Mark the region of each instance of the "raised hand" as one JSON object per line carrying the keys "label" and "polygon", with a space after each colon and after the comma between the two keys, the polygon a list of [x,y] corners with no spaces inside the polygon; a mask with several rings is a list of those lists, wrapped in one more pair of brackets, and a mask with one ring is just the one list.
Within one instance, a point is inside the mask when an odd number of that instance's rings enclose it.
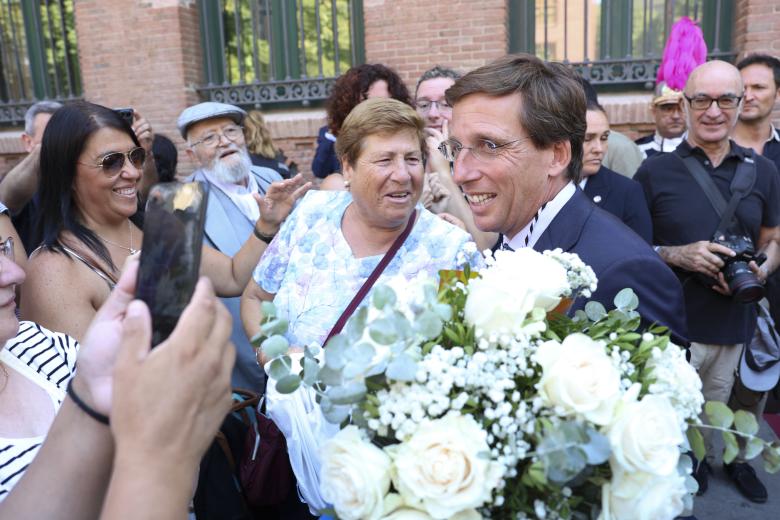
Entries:
{"label": "raised hand", "polygon": [[264,196],[259,194],[254,195],[260,210],[260,217],[256,223],[256,227],[259,233],[266,236],[271,236],[276,233],[284,220],[290,213],[296,201],[300,198],[313,186],[311,182],[305,182],[303,175],[299,174],[290,179],[272,183]]}

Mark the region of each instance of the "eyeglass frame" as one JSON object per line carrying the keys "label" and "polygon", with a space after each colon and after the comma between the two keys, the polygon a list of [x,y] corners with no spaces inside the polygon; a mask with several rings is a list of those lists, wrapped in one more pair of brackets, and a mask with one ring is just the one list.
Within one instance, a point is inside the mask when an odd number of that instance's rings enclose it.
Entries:
{"label": "eyeglass frame", "polygon": [[14,242],[13,237],[9,236],[4,240],[0,240],[0,255],[1,255],[15,262]]}
{"label": "eyeglass frame", "polygon": [[[739,107],[744,95],[739,96],[727,94],[714,98],[705,95],[701,96],[688,97],[687,95],[683,94],[683,96],[688,102],[692,110],[703,111],[709,110],[714,102],[717,103],[718,108],[722,110],[733,110]],[[699,100],[703,100],[708,99],[710,100],[706,108],[698,108],[694,107],[693,102]],[[721,107],[721,101],[723,98],[728,99],[736,100],[735,106],[731,107]]]}
{"label": "eyeglass frame", "polygon": [[[433,108],[434,104],[439,112],[452,111],[452,106],[449,105],[446,100],[442,100],[438,101],[432,100],[423,99],[419,100],[415,100],[415,108],[418,109],[424,113],[428,113]],[[428,107],[426,108],[419,106],[419,102],[428,103]]]}
{"label": "eyeglass frame", "polygon": [[[484,162],[486,160],[483,152],[474,152],[475,147],[466,147],[461,143],[452,139],[448,139],[441,142],[437,149],[444,155],[445,159],[453,163],[454,163],[460,153],[464,150],[470,150],[472,154],[476,159]],[[488,160],[497,157],[499,150],[513,144],[530,139],[530,137],[523,137],[501,144],[497,144],[489,139],[479,139],[480,142],[493,144],[495,148],[492,148],[490,153],[486,154]],[[452,158],[447,151],[448,146],[453,149]],[[460,146],[456,150],[452,145],[454,143]]]}
{"label": "eyeglass frame", "polygon": [[[126,152],[122,152],[116,151],[107,153],[101,157],[98,163],[89,163],[77,160],[78,164],[99,168],[110,177],[114,177],[120,174],[127,161],[136,169],[143,169],[149,154],[143,147],[137,146]],[[115,172],[112,173],[110,169],[106,168],[104,164],[106,159],[107,158],[118,154],[123,156],[122,162]],[[137,150],[141,150],[144,154],[143,160],[139,166],[136,166],[131,159],[129,155]]]}
{"label": "eyeglass frame", "polygon": [[[232,143],[236,142],[239,136],[243,136],[244,127],[241,125],[230,125],[219,130],[222,131],[210,133],[206,136],[195,142],[190,143],[189,146],[192,148],[201,144],[205,144],[207,148],[213,148],[218,145],[223,137]],[[233,138],[231,138],[224,132],[231,131],[235,128],[239,133]],[[212,145],[206,144],[206,141],[213,137],[217,138]]]}

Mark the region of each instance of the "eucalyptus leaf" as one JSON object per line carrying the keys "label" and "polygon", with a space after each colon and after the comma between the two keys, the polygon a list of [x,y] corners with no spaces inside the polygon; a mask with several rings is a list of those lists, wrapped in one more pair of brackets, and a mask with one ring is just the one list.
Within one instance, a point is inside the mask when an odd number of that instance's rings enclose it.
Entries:
{"label": "eucalyptus leaf", "polygon": [[723,455],[723,464],[730,464],[735,459],[739,452],[739,448],[736,436],[731,432],[724,431],[722,432],[725,449]]}
{"label": "eucalyptus leaf", "polygon": [[764,469],[769,473],[775,473],[780,471],[780,448],[775,441],[772,445],[765,447],[762,453],[762,457],[764,461]]}
{"label": "eucalyptus leaf", "polygon": [[318,376],[319,381],[328,386],[337,386],[341,384],[343,379],[342,373],[341,369],[334,369],[326,365],[319,369]]}
{"label": "eucalyptus leaf", "polygon": [[334,406],[327,411],[323,411],[323,415],[327,421],[333,424],[340,424],[346,420],[349,416],[351,410],[351,406]]}
{"label": "eucalyptus leaf", "polygon": [[587,432],[589,439],[587,443],[581,446],[587,458],[587,463],[591,465],[598,465],[607,461],[611,453],[611,449],[609,439],[595,430],[589,429]]}
{"label": "eucalyptus leaf", "polygon": [[393,306],[397,300],[395,292],[389,287],[385,285],[380,285],[375,287],[372,293],[372,300],[374,307],[381,310],[388,305]]}
{"label": "eucalyptus leaf", "polygon": [[283,318],[275,318],[261,325],[262,332],[269,336],[280,334],[287,332],[288,326],[288,321]]}
{"label": "eucalyptus leaf", "polygon": [[764,448],[764,442],[761,438],[753,437],[747,441],[744,452],[744,457],[746,460],[750,460],[756,457],[761,454]]}
{"label": "eucalyptus leaf", "polygon": [[630,310],[630,305],[632,301],[632,297],[634,294],[633,290],[629,288],[624,288],[618,292],[614,298],[613,302],[615,307],[620,310]]}
{"label": "eucalyptus leaf", "polygon": [[444,322],[448,321],[452,319],[453,312],[451,306],[443,303],[438,303],[433,306],[434,311]]}
{"label": "eucalyptus leaf", "polygon": [[414,324],[415,329],[426,339],[432,339],[437,337],[441,334],[443,325],[441,318],[434,312],[429,310],[426,310],[417,318]]}
{"label": "eucalyptus leaf", "polygon": [[393,321],[389,318],[381,318],[373,321],[369,326],[369,337],[380,345],[390,345],[398,341],[398,336]]}
{"label": "eucalyptus leaf", "polygon": [[747,435],[754,435],[758,433],[759,427],[758,423],[755,417],[752,413],[742,410],[737,410],[734,415],[734,424],[738,432]]}
{"label": "eucalyptus leaf", "polygon": [[293,392],[298,389],[301,383],[301,380],[299,376],[295,374],[290,374],[278,380],[276,384],[276,389],[279,393],[284,394],[288,394]]}
{"label": "eucalyptus leaf", "polygon": [[344,333],[350,340],[355,341],[359,340],[362,337],[366,324],[368,310],[366,306],[362,306],[356,311],[348,321],[344,329]]}
{"label": "eucalyptus leaf", "polygon": [[585,306],[584,310],[586,315],[589,320],[594,322],[598,321],[606,316],[607,314],[606,310],[602,304],[598,302],[594,301],[589,301]]}
{"label": "eucalyptus leaf", "polygon": [[373,360],[376,354],[375,348],[369,343],[365,342],[359,343],[349,350],[350,361],[359,360],[359,361],[367,363]]}
{"label": "eucalyptus leaf", "polygon": [[303,371],[304,375],[303,379],[304,383],[308,386],[312,386],[318,379],[320,368],[319,364],[314,359],[308,358],[304,358],[303,363]]}
{"label": "eucalyptus leaf", "polygon": [[573,321],[577,322],[582,321],[584,321],[588,319],[588,317],[584,310],[580,309],[576,310],[578,311],[575,311]]}
{"label": "eucalyptus leaf", "polygon": [[267,371],[268,376],[275,380],[280,380],[285,377],[290,373],[291,361],[288,356],[283,356],[283,357],[272,360],[268,366]]}
{"label": "eucalyptus leaf", "polygon": [[268,301],[263,301],[261,304],[261,312],[264,318],[269,319],[277,317],[277,311],[275,306],[272,302]]}
{"label": "eucalyptus leaf", "polygon": [[698,428],[691,426],[687,431],[687,437],[694,454],[698,460],[703,460],[706,455],[706,450],[704,440],[702,434]]}
{"label": "eucalyptus leaf", "polygon": [[274,335],[263,341],[261,346],[263,353],[267,358],[272,359],[276,358],[287,353],[289,346],[289,342],[284,336]]}
{"label": "eucalyptus leaf", "polygon": [[351,360],[344,366],[341,373],[343,377],[348,380],[353,379],[366,374],[368,371],[370,364],[370,362],[362,360]]}
{"label": "eucalyptus leaf", "polygon": [[718,401],[707,401],[704,408],[711,425],[723,428],[730,428],[734,420],[734,415],[727,405]]}
{"label": "eucalyptus leaf", "polygon": [[318,345],[314,344],[312,344],[305,347],[304,352],[306,357],[315,357],[320,353],[321,349]]}
{"label": "eucalyptus leaf", "polygon": [[359,382],[352,382],[345,385],[331,387],[326,391],[326,395],[334,405],[350,405],[359,403],[364,399],[367,391],[366,385],[362,382],[358,381]]}
{"label": "eucalyptus leaf", "polygon": [[349,345],[347,338],[340,334],[338,334],[330,339],[327,344],[325,350],[325,362],[327,366],[335,370],[339,370],[343,368],[347,361],[347,352]]}
{"label": "eucalyptus leaf", "polygon": [[397,356],[389,363],[385,372],[387,378],[399,381],[405,381],[409,382],[415,379],[418,367],[414,360],[408,354],[401,354]]}

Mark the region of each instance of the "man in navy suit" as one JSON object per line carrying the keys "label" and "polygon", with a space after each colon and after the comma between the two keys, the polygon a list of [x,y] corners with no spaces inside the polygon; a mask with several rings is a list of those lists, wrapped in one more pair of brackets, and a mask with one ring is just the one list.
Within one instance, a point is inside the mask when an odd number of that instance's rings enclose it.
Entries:
{"label": "man in navy suit", "polygon": [[[639,297],[639,310],[645,325],[655,322],[670,327],[677,341],[684,341],[686,330],[682,291],[678,279],[646,242],[612,215],[595,206],[577,186],[581,173],[586,120],[585,96],[580,82],[569,68],[560,63],[546,63],[531,55],[520,54],[505,57],[469,73],[455,83],[447,92],[447,101],[453,108],[453,125],[445,149],[454,163],[454,178],[465,194],[478,227],[484,231],[501,232],[504,248],[532,247],[537,250],[558,248],[577,254],[593,268],[599,280],[598,288],[591,298],[610,308],[617,292],[626,287],[632,288]],[[573,309],[584,307],[584,301],[576,301]]]}

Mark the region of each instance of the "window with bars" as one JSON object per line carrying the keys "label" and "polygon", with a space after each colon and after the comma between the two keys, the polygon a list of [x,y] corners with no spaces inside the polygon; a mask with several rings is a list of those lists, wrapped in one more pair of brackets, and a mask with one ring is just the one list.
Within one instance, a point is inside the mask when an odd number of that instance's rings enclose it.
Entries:
{"label": "window with bars", "polygon": [[240,105],[257,107],[268,104],[295,104],[307,106],[313,101],[326,99],[334,79],[353,65],[364,61],[362,16],[362,0],[201,0],[199,4],[205,75],[207,83],[198,90],[208,99]]}
{"label": "window with bars", "polygon": [[77,53],[73,8],[73,0],[0,0],[0,124],[17,124],[23,121],[25,111],[35,101],[45,99],[66,100],[81,97],[82,88]]}
{"label": "window with bars", "polygon": [[626,87],[653,88],[657,69],[672,24],[684,15],[698,22],[703,31],[710,57],[733,60],[732,37],[734,18],[734,3],[729,0],[509,0],[510,52],[531,52],[544,59],[571,63],[596,85]]}

